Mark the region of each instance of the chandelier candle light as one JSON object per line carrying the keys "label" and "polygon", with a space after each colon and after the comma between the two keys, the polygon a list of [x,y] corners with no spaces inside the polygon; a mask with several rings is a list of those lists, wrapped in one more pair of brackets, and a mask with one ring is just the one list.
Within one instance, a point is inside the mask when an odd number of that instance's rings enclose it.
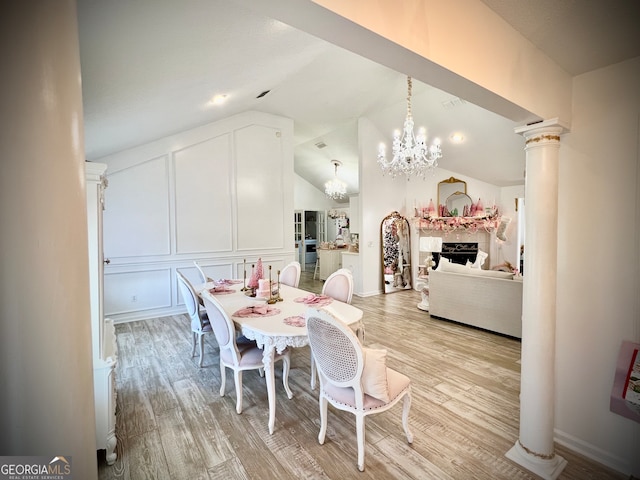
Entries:
{"label": "chandelier candle light", "polygon": [[329,197],[333,199],[339,199],[343,198],[346,194],[346,184],[337,178],[337,172],[338,166],[342,165],[341,161],[335,160],[331,160],[331,162],[334,166],[334,179],[330,180],[325,183],[325,194]]}
{"label": "chandelier candle light", "polygon": [[426,133],[424,128],[420,128],[417,137],[414,133],[414,121],[412,116],[411,103],[412,84],[411,77],[407,76],[408,89],[407,102],[407,114],[402,135],[397,129],[394,133],[392,148],[393,158],[387,162],[385,149],[385,145],[381,144],[379,148],[378,161],[384,173],[388,173],[393,177],[402,174],[406,175],[408,180],[413,175],[425,177],[428,172],[433,172],[438,165],[437,160],[442,157],[441,146],[437,138],[431,146],[426,147]]}

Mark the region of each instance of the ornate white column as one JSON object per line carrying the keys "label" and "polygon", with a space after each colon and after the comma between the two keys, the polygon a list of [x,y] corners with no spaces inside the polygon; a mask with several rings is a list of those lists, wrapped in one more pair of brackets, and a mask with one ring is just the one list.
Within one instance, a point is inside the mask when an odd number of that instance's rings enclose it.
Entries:
{"label": "ornate white column", "polygon": [[516,133],[522,134],[526,138],[525,195],[525,244],[526,260],[523,290],[523,307],[521,361],[520,422],[519,439],[506,455],[511,460],[545,479],[556,479],[567,464],[566,460],[554,453],[555,353],[557,242],[558,168],[559,160],[560,135],[567,130],[555,119],[533,125],[517,128]]}

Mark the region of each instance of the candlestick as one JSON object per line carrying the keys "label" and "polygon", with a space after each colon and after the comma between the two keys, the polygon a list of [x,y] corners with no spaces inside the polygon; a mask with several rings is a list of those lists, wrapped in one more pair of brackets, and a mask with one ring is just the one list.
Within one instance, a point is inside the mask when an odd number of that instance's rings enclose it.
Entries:
{"label": "candlestick", "polygon": [[280,295],[280,279],[279,281],[280,274],[280,270],[278,270],[277,273],[278,278],[277,287],[277,294],[276,301],[283,301],[283,299]]}
{"label": "candlestick", "polygon": [[243,289],[242,287],[241,291],[247,291],[248,289],[246,285],[246,259],[243,259]]}
{"label": "candlestick", "polygon": [[270,265],[269,265],[269,298],[267,301],[268,304],[273,304],[277,302],[277,300],[273,297],[272,292],[271,270],[272,266]]}

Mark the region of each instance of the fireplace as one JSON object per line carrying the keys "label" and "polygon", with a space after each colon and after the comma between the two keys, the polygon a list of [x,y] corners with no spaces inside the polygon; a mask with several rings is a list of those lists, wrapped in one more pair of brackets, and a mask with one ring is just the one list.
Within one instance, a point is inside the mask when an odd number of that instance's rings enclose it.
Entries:
{"label": "fireplace", "polygon": [[477,256],[478,250],[478,242],[448,242],[442,244],[442,253],[434,253],[435,266],[432,268],[437,268],[441,256],[442,256],[457,264],[466,265],[467,261],[474,262]]}

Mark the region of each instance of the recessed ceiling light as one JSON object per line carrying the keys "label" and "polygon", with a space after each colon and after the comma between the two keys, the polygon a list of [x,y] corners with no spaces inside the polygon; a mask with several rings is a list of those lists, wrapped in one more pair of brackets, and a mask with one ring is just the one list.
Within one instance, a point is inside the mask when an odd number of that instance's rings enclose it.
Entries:
{"label": "recessed ceiling light", "polygon": [[461,133],[457,132],[455,132],[450,136],[450,140],[454,143],[461,143],[464,141],[464,137]]}
{"label": "recessed ceiling light", "polygon": [[215,95],[211,100],[210,103],[214,105],[219,105],[223,104],[226,100],[227,99],[227,95],[225,94]]}

